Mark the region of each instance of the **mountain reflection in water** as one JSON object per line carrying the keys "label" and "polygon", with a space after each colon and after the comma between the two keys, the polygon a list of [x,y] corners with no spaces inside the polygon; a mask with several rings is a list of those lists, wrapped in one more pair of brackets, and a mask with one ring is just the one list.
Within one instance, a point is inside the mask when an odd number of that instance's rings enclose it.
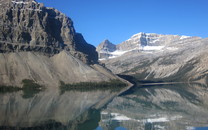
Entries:
{"label": "mountain reflection in water", "polygon": [[101,130],[109,130],[120,129],[137,130],[141,129],[150,130],[159,129],[178,130],[195,129],[195,127],[201,127],[208,126],[208,87],[197,84],[177,84],[173,85],[142,86],[135,87],[126,92],[126,93],[115,98],[106,106],[100,110],[92,109],[94,105],[116,93],[110,90],[102,91],[97,90],[95,91],[88,91],[84,92],[78,91],[69,91],[62,94],[58,91],[44,91],[37,94],[34,97],[26,99],[22,98],[22,93],[20,92],[0,94],[0,129],[60,129],[64,130],[67,129],[71,130],[75,129],[82,130],[90,130],[94,129]]}
{"label": "mountain reflection in water", "polygon": [[97,110],[90,110],[93,106],[102,100],[115,93],[116,92],[108,91],[89,91],[85,92],[77,91],[69,91],[62,94],[58,91],[53,91],[47,90],[49,91],[44,91],[39,93],[33,97],[27,99],[23,98],[21,92],[0,94],[0,105],[1,103],[0,112],[0,129],[78,129],[78,125],[83,123],[90,118],[96,118],[97,120],[93,127],[94,129],[98,126],[98,122],[100,119],[97,113]]}
{"label": "mountain reflection in water", "polygon": [[208,126],[208,87],[197,84],[175,84],[173,85],[165,85],[143,86],[137,86],[133,88],[129,92],[125,94],[115,98],[112,102],[108,104],[107,108],[102,110],[101,115],[101,120],[99,124],[105,129],[109,130],[113,130],[119,126],[132,130],[144,129],[147,130],[161,130],[178,130],[195,129],[195,127]]}

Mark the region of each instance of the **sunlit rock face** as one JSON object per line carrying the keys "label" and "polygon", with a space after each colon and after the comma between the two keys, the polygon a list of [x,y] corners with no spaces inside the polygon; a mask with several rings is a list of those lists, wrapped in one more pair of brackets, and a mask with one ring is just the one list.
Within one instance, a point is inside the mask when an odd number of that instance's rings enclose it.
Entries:
{"label": "sunlit rock face", "polygon": [[133,130],[140,129],[168,129],[172,130],[177,129],[181,130],[196,127],[202,127],[207,125],[207,111],[208,101],[207,103],[208,96],[207,91],[208,91],[207,87],[195,84],[191,85],[185,84],[176,84],[174,85],[169,85],[147,86],[143,86],[139,88],[139,86],[135,88],[127,94],[120,96],[116,98],[108,105],[106,109],[102,110],[101,115],[101,120],[99,125],[105,129],[113,130],[118,127],[122,127]]}
{"label": "sunlit rock face", "polygon": [[[64,81],[65,83],[86,82],[93,82],[106,81],[113,77],[114,79],[115,77],[102,67],[102,72],[98,70],[93,69],[93,65],[98,63],[98,55],[95,47],[89,44],[85,41],[83,36],[75,31],[72,20],[64,14],[53,8],[46,7],[41,3],[39,3],[34,0],[0,0],[0,58],[1,56],[0,64],[0,85],[11,85],[20,87],[22,86],[21,82],[25,79],[31,79],[38,83],[47,87],[54,86],[58,87],[60,81]],[[110,77],[102,73],[109,73]]]}
{"label": "sunlit rock face", "polygon": [[193,37],[173,35],[166,35],[147,33],[141,33],[134,35],[129,39],[116,46],[117,50],[108,54],[112,54],[110,57],[100,59],[101,62],[105,63],[106,67],[113,71],[114,73],[126,75],[132,75],[139,80],[168,81],[197,81],[203,82],[205,83],[207,79],[208,63],[206,56],[207,56],[208,42],[207,38],[203,39],[198,37]]}
{"label": "sunlit rock face", "polygon": [[1,0],[0,3],[1,10],[0,17],[1,21],[0,22],[0,52],[28,51],[32,51],[39,52],[49,55],[53,55],[58,53],[64,49],[70,52],[74,56],[80,59],[84,62],[90,64],[97,63],[97,53],[92,45],[89,45],[80,34],[75,31],[72,20],[64,14],[53,8],[49,8],[45,7],[42,3],[39,3],[34,0]]}

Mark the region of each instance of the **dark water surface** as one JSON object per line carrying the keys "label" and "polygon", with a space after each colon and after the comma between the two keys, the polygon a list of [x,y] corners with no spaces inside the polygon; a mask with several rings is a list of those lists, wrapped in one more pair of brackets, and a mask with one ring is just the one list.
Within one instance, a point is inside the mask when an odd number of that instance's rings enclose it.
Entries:
{"label": "dark water surface", "polygon": [[94,109],[94,106],[100,102],[108,98],[117,92],[108,90],[84,91],[68,91],[64,93],[60,93],[59,91],[54,91],[46,90],[37,94],[30,98],[23,98],[21,91],[10,93],[0,93],[0,129],[4,129],[8,130],[13,129],[21,129],[25,130],[30,129],[39,130],[43,129],[47,130],[50,129],[71,130],[75,129],[82,130],[141,130],[198,130],[202,130],[207,129],[208,123],[208,87],[197,84],[177,84],[173,85],[165,85],[143,86],[137,86],[125,93],[115,98],[104,107],[100,109]]}

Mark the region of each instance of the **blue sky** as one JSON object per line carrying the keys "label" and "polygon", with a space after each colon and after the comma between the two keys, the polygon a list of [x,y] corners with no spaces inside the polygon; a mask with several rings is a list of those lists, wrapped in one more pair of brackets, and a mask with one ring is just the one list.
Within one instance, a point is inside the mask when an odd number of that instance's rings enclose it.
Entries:
{"label": "blue sky", "polygon": [[84,37],[87,42],[96,46],[105,39],[109,39],[112,43],[117,44],[128,39],[134,34],[141,32],[151,33],[168,34],[173,34],[193,36],[208,37],[208,0],[38,0],[38,2],[44,3],[45,6],[49,7],[53,7],[59,10],[64,13],[68,16],[73,20],[76,31],[83,34]]}

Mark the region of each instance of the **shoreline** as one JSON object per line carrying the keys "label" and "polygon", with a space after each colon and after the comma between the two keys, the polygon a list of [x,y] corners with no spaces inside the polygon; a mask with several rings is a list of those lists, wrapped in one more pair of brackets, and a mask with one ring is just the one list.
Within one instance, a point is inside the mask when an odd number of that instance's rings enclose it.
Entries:
{"label": "shoreline", "polygon": [[118,92],[116,92],[101,100],[97,103],[90,108],[92,109],[96,109],[97,110],[102,108],[112,100],[116,97],[123,93],[127,91],[135,85],[126,80],[119,77],[117,78],[125,83],[129,85],[128,86],[122,89]]}

